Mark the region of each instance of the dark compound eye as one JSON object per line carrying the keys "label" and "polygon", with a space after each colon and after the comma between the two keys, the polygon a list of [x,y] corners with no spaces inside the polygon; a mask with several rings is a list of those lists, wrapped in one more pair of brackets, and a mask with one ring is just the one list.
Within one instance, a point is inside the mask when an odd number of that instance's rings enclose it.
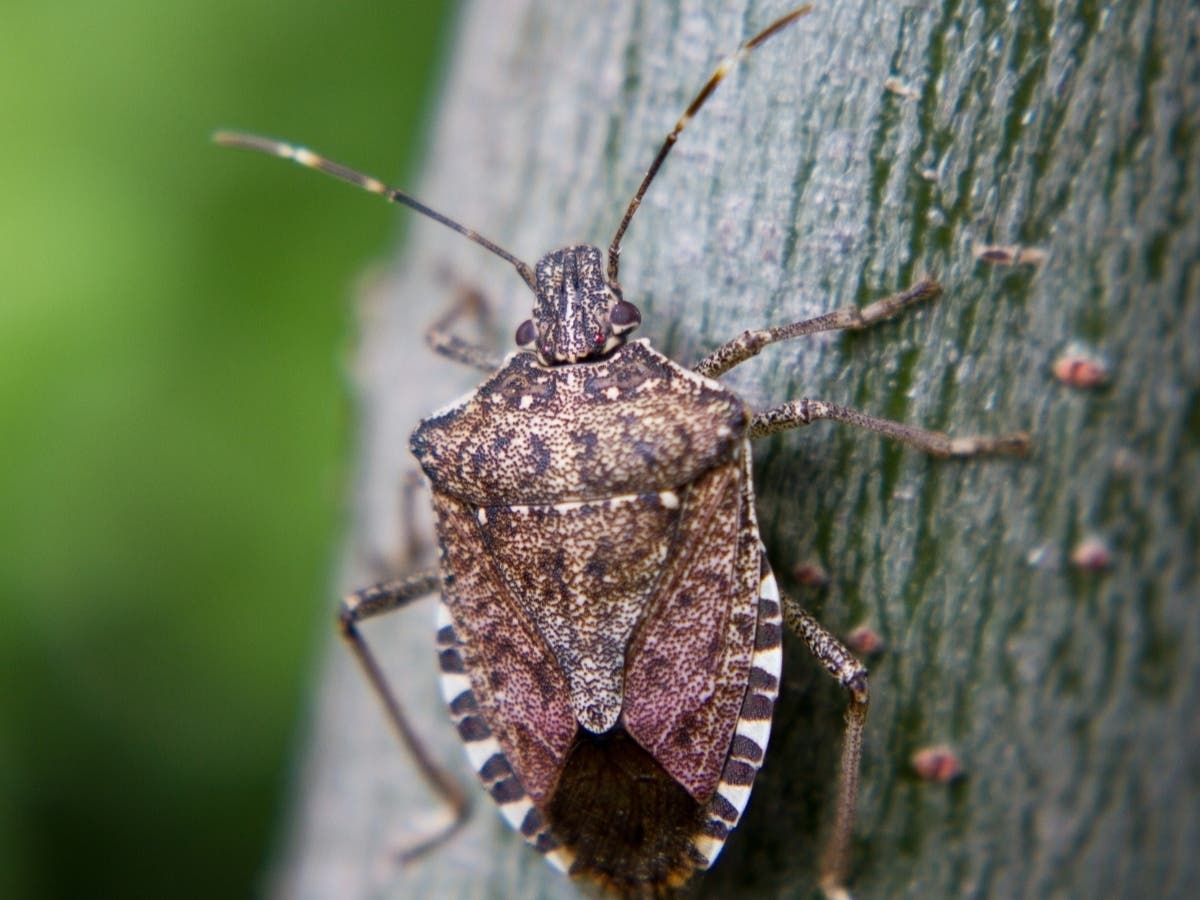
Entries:
{"label": "dark compound eye", "polygon": [[518,347],[525,347],[532,344],[536,337],[536,330],[532,320],[525,320],[518,328],[515,335],[515,341]]}
{"label": "dark compound eye", "polygon": [[641,316],[639,311],[633,304],[620,299],[613,307],[610,314],[610,320],[615,327],[622,328],[627,328],[635,326],[641,322]]}

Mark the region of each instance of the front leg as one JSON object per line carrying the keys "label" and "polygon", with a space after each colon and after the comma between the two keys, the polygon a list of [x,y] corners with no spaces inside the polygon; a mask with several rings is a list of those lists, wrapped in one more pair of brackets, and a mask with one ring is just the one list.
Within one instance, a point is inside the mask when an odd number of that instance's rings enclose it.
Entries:
{"label": "front leg", "polygon": [[452,360],[490,373],[495,371],[501,366],[501,360],[483,346],[463,339],[452,331],[454,324],[465,318],[474,319],[487,329],[490,322],[489,308],[486,299],[478,289],[458,281],[453,281],[454,299],[446,313],[429,326],[426,332],[426,341],[435,352]]}
{"label": "front leg", "polygon": [[936,297],[941,293],[941,287],[934,280],[924,279],[903,292],[885,298],[863,307],[847,306],[814,318],[776,327],[748,331],[723,345],[695,366],[694,371],[707,377],[715,378],[756,355],[765,347],[777,342],[823,331],[840,330],[859,330],[893,317],[911,305]]}

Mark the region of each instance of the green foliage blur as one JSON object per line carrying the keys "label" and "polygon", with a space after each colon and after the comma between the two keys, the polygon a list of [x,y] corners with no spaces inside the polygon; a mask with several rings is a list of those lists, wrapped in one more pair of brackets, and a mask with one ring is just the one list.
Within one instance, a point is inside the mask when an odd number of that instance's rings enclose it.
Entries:
{"label": "green foliage blur", "polygon": [[178,0],[170,3],[7,0],[0,28],[0,540],[0,897],[227,897],[261,894],[272,854],[286,830],[287,794],[302,752],[309,688],[332,621],[331,569],[341,524],[353,423],[344,370],[353,335],[350,303],[354,279],[397,238],[404,216],[373,198],[283,162],[211,146],[208,135],[217,127],[240,128],[298,140],[388,179],[409,181],[452,25],[449,4],[312,3],[305,0]]}

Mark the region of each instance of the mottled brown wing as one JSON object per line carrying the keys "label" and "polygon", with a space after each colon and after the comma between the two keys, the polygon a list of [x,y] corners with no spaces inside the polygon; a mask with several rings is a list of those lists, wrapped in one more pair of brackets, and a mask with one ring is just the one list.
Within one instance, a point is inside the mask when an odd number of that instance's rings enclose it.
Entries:
{"label": "mottled brown wing", "polygon": [[745,696],[757,620],[761,553],[748,478],[749,448],[744,446],[741,454],[699,478],[681,494],[681,517],[667,567],[627,655],[624,719],[627,730],[695,798],[706,801],[716,789]]}
{"label": "mottled brown wing", "polygon": [[555,658],[569,686],[570,704],[577,722],[595,734],[613,729],[622,711],[627,645],[665,569],[680,512],[676,492],[651,492],[580,503],[495,507],[480,512],[478,527],[491,561],[503,577],[506,597],[536,629]]}
{"label": "mottled brown wing", "polygon": [[443,553],[441,564],[444,597],[459,638],[467,672],[482,713],[514,771],[535,804],[543,801],[553,786],[577,727],[569,702],[568,684],[548,647],[516,605],[481,536],[476,509],[439,491],[433,498]]}

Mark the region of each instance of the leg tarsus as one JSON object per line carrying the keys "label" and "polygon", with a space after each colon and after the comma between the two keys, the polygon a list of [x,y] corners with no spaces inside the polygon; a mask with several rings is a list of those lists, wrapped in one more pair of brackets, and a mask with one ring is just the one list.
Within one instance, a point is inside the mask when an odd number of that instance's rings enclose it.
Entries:
{"label": "leg tarsus", "polygon": [[462,805],[441,807],[446,814],[444,822],[438,822],[410,843],[406,843],[395,851],[394,861],[401,866],[409,865],[429,853],[433,851],[452,838],[469,819],[470,811],[470,802],[465,800]]}
{"label": "leg tarsus", "polygon": [[469,813],[469,799],[455,779],[435,761],[410,723],[370,649],[357,626],[359,622],[396,610],[419,598],[435,592],[441,587],[438,571],[432,570],[388,581],[350,594],[341,603],[337,619],[339,632],[351,650],[384,708],[388,720],[397,736],[411,756],[422,776],[444,803],[450,814],[450,822],[399,854],[400,862],[408,862],[432,849],[453,835],[466,820]]}
{"label": "leg tarsus", "polygon": [[767,345],[813,333],[834,330],[859,330],[893,317],[911,305],[936,297],[941,293],[941,286],[931,279],[923,279],[904,291],[874,302],[864,307],[852,306],[844,307],[814,318],[776,327],[747,331],[720,347],[697,365],[694,370],[701,375],[715,378],[756,355]]}
{"label": "leg tarsus", "polygon": [[789,628],[801,638],[815,657],[847,690],[850,698],[845,721],[834,827],[826,842],[820,865],[820,888],[829,900],[848,900],[849,894],[844,885],[847,874],[856,807],[863,734],[869,703],[868,673],[866,668],[843,644],[791,598],[783,595],[783,617]]}
{"label": "leg tarsus", "polygon": [[871,430],[914,447],[936,457],[960,457],[991,454],[1025,455],[1030,447],[1030,436],[1023,431],[999,436],[978,436],[952,437],[943,433],[919,428],[877,417],[829,402],[804,398],[755,414],[752,418],[748,431],[749,437],[755,439],[778,432],[803,426],[822,419],[838,421]]}

